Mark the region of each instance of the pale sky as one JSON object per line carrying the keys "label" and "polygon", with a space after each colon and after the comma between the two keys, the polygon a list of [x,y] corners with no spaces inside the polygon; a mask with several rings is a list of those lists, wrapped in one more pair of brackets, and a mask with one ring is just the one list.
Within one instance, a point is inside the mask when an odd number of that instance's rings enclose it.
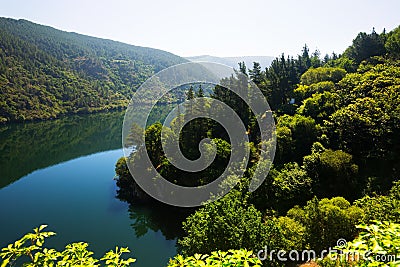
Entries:
{"label": "pale sky", "polygon": [[218,56],[277,56],[283,52],[296,56],[306,42],[311,50],[319,49],[322,54],[342,53],[360,31],[371,33],[373,26],[379,34],[384,28],[388,31],[400,25],[400,0],[339,0],[335,1],[313,0],[281,0],[277,1],[259,0],[238,1],[234,0],[129,0],[67,0],[0,0],[0,17],[23,18],[37,23],[51,26],[62,30],[115,40],[131,44],[156,48],[168,51],[181,56],[209,55]]}

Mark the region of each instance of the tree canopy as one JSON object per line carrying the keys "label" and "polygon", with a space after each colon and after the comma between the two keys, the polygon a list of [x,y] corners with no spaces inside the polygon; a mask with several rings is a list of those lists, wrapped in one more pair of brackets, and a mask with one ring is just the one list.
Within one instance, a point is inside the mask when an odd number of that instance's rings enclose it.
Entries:
{"label": "tree canopy", "polygon": [[[283,55],[274,60],[264,71],[256,62],[251,69],[247,69],[244,63],[240,63],[236,75],[222,80],[220,85],[214,87],[211,96],[229,105],[240,117],[249,133],[250,161],[243,176],[230,194],[193,212],[184,222],[185,235],[179,239],[181,253],[189,257],[197,253],[208,254],[213,251],[245,248],[253,251],[268,244],[277,249],[297,249],[312,248],[319,251],[335,244],[339,238],[354,239],[358,232],[356,224],[378,220],[399,221],[398,183],[400,164],[400,144],[398,136],[400,131],[400,73],[397,43],[398,27],[394,32],[378,34],[374,31],[370,34],[360,33],[343,55],[332,55],[320,60],[318,51],[310,54],[307,45],[296,58]],[[223,87],[240,87],[251,79],[261,90],[271,105],[276,121],[276,153],[273,165],[262,185],[254,192],[248,194],[247,189],[255,163],[260,157],[260,141],[254,115],[237,95]],[[181,147],[189,158],[195,159],[199,157],[198,144],[204,138],[212,138],[217,145],[217,158],[211,170],[190,176],[201,184],[209,182],[203,175],[209,177],[217,175],[230,155],[229,137],[220,125],[210,120],[197,120],[186,125],[180,135]],[[173,169],[158,150],[159,145],[157,141],[150,146],[155,166],[174,182],[182,181],[189,176]],[[188,100],[205,96],[200,87],[192,86],[187,93]],[[149,141],[156,140],[162,125],[148,126]],[[205,105],[201,107],[186,106],[187,112],[202,112],[211,106]]]}

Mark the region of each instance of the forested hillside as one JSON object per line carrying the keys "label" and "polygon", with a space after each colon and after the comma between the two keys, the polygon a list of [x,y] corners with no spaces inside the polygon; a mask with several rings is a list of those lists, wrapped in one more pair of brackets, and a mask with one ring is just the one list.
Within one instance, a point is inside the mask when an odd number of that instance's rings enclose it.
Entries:
{"label": "forested hillside", "polygon": [[[262,69],[257,62],[249,69],[241,62],[236,77],[232,76],[221,82],[232,86],[244,84],[250,80],[257,84],[272,107],[276,121],[277,148],[273,165],[262,185],[255,192],[247,193],[256,161],[260,159],[262,144],[255,120],[255,115],[242,105],[241,101],[220,86],[215,87],[212,96],[233,108],[242,120],[249,133],[250,162],[235,189],[224,197],[197,210],[184,221],[183,226],[186,235],[179,239],[180,251],[186,256],[215,251],[246,248],[256,252],[266,246],[270,249],[295,250],[313,249],[318,252],[336,245],[340,237],[350,241],[356,237],[366,244],[398,244],[398,236],[395,223],[400,223],[400,137],[400,26],[389,33],[360,33],[342,55],[334,54],[321,57],[318,52],[311,53],[306,45],[298,57],[282,56],[275,59],[268,68]],[[128,170],[126,162],[135,168],[141,167],[137,163],[145,146],[155,167],[164,177],[174,183],[187,186],[206,184],[222,172],[231,152],[230,140],[221,128],[210,120],[198,120],[188,124],[180,134],[181,149],[187,158],[199,158],[198,143],[205,137],[213,139],[217,148],[217,156],[210,168],[195,174],[181,172],[172,166],[161,149],[161,133],[164,126],[158,123],[145,129],[146,143],[128,158],[121,158],[116,165],[116,171],[119,176],[119,196],[130,201],[144,197]],[[192,88],[187,94],[188,99],[204,96],[201,89]],[[371,232],[380,230],[382,235],[359,235],[360,229]],[[264,262],[265,266],[282,266],[283,262]],[[325,266],[351,266],[340,263],[327,262]],[[362,265],[362,260],[359,266],[390,266],[373,262],[369,265]],[[380,250],[388,253],[393,250],[388,247]],[[197,113],[208,107],[199,107]]]}
{"label": "forested hillside", "polygon": [[152,74],[166,67],[187,61],[170,53],[155,49],[135,46],[107,40],[62,31],[46,26],[39,25],[25,20],[17,20],[5,18],[0,18],[0,122],[4,122],[56,118],[62,114],[77,113],[82,113],[121,108],[127,105],[127,100],[138,86]]}

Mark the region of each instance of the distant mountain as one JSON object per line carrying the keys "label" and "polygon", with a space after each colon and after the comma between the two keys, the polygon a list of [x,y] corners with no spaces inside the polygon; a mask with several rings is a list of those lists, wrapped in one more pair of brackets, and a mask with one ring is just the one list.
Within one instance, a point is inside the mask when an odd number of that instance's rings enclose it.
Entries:
{"label": "distant mountain", "polygon": [[231,57],[219,57],[207,55],[201,55],[203,56],[186,57],[186,60],[187,59],[194,62],[199,62],[203,61],[212,62],[223,64],[237,69],[238,67],[238,63],[244,61],[247,67],[251,69],[253,66],[253,62],[257,62],[261,64],[262,68],[264,68],[268,67],[275,58],[276,57],[268,56],[253,56]]}
{"label": "distant mountain", "polygon": [[51,27],[39,25],[25,20],[17,20],[0,17],[0,122],[4,122],[56,118],[63,114],[82,113],[121,108],[127,105],[127,100],[143,81],[156,72],[167,67],[188,61],[183,58],[161,50],[130,45],[114,41],[91,37],[75,33],[64,32]]}

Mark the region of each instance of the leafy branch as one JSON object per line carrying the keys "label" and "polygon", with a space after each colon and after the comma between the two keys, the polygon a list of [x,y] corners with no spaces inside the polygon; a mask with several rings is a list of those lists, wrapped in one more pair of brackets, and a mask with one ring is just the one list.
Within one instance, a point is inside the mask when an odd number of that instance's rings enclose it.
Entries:
{"label": "leafy branch", "polygon": [[[54,249],[50,249],[43,246],[46,238],[56,235],[54,232],[42,232],[48,225],[42,225],[39,227],[34,229],[33,232],[25,235],[20,239],[9,245],[1,250],[0,255],[2,259],[1,267],[15,266],[18,260],[23,261],[23,258],[27,258],[28,261],[23,263],[22,266],[27,267],[61,267],[84,266],[91,266],[95,267],[99,266],[114,267],[128,267],[137,260],[132,258],[124,259],[120,256],[125,253],[130,253],[129,248],[120,248],[116,247],[115,251],[111,250],[104,255],[100,260],[92,257],[94,253],[88,250],[88,243],[82,242],[68,244],[64,251],[60,252]],[[99,265],[100,261],[106,264],[104,265]]]}

